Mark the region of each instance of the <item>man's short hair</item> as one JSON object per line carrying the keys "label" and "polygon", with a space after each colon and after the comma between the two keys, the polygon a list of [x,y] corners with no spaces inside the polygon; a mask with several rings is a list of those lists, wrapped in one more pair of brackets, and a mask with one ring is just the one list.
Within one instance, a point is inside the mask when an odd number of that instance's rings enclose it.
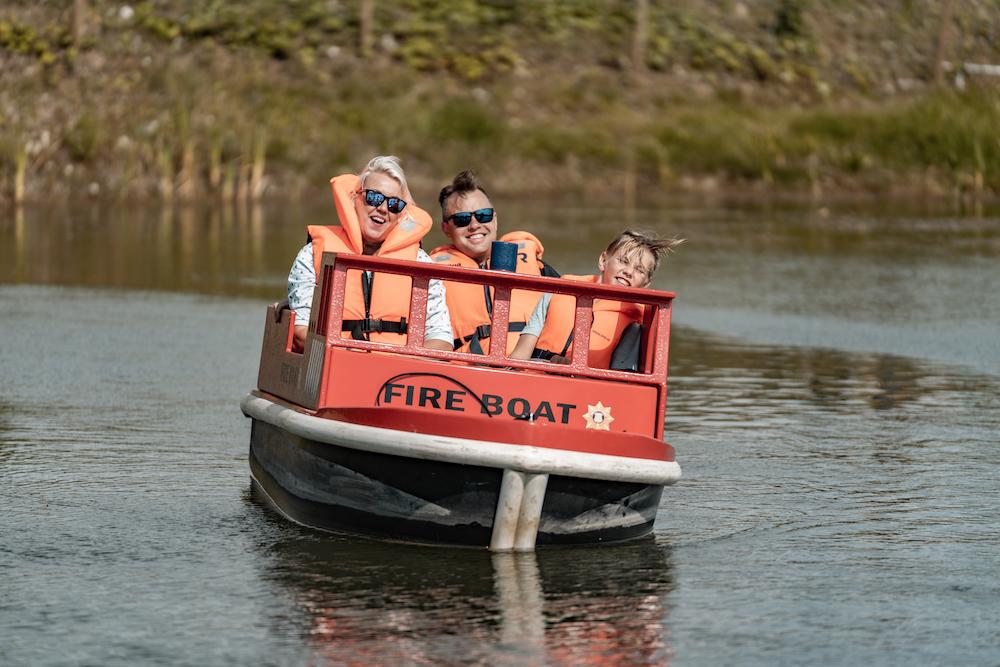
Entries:
{"label": "man's short hair", "polygon": [[442,188],[439,194],[439,204],[442,210],[443,215],[445,211],[445,203],[452,195],[463,195],[470,192],[480,191],[488,197],[488,194],[482,186],[477,175],[473,169],[468,169],[461,172],[454,177],[452,183]]}
{"label": "man's short hair", "polygon": [[605,251],[609,256],[620,250],[625,254],[630,254],[636,250],[641,249],[649,250],[654,258],[653,272],[657,269],[661,258],[686,240],[679,238],[662,238],[652,232],[640,230],[626,229],[615,237],[607,247]]}

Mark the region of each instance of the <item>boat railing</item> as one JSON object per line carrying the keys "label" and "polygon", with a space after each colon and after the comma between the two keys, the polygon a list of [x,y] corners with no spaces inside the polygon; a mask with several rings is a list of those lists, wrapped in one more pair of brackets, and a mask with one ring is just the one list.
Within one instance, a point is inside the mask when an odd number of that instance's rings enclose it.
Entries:
{"label": "boat railing", "polygon": [[[323,257],[304,351],[294,353],[292,345],[294,314],[276,304],[268,308],[258,385],[263,390],[308,408],[315,408],[326,350],[331,347],[398,354],[498,368],[538,371],[550,374],[657,386],[661,387],[659,413],[663,413],[666,389],[672,292],[624,287],[490,270],[472,269],[378,257],[327,253]],[[568,295],[576,299],[572,354],[567,365],[538,360],[519,360],[508,358],[505,344],[492,344],[484,355],[433,350],[423,347],[429,281],[434,279],[491,286],[493,290],[491,342],[507,340],[511,293],[516,290]],[[413,280],[405,344],[357,340],[341,332],[348,271],[367,271],[408,276]],[[588,361],[593,305],[595,298],[644,305],[640,361],[637,372],[590,367]]]}

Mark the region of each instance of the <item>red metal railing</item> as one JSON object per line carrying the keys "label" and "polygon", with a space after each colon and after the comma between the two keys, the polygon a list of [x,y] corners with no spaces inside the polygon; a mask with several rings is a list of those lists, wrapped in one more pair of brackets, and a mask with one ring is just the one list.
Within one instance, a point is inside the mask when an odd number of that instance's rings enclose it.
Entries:
{"label": "red metal railing", "polygon": [[[429,263],[387,259],[379,257],[325,253],[320,278],[321,310],[313,320],[316,325],[315,333],[325,337],[327,346],[380,351],[499,367],[538,370],[554,374],[666,386],[671,310],[675,293],[655,290],[628,288],[552,278],[531,276],[501,271],[467,269]],[[430,350],[423,347],[428,285],[431,279],[488,285],[494,288],[491,342],[487,355]],[[355,340],[342,336],[342,315],[348,270],[369,270],[381,273],[406,275],[412,278],[411,300],[406,344],[400,345]],[[506,357],[506,345],[511,292],[516,289],[569,295],[576,298],[573,353],[568,366],[538,360],[522,361]],[[592,368],[587,365],[594,298],[647,305],[644,319],[643,366],[638,373]]]}

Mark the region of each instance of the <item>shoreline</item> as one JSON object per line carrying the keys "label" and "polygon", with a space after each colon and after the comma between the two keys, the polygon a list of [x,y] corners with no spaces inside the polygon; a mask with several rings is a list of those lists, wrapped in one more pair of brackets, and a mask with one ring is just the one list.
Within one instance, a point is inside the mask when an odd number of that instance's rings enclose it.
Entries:
{"label": "shoreline", "polygon": [[[904,210],[954,211],[974,207],[992,208],[1000,202],[1000,191],[975,192],[956,186],[949,190],[941,187],[927,189],[915,184],[908,187],[898,185],[884,192],[866,187],[826,189],[819,193],[801,189],[763,187],[759,184],[720,184],[714,178],[709,186],[674,187],[642,187],[642,194],[626,192],[624,187],[618,189],[580,186],[565,188],[489,188],[499,200],[542,201],[554,204],[576,202],[627,209],[669,206],[694,202],[698,204],[753,206],[787,205],[796,208],[823,208],[831,206],[869,206],[877,204],[898,205]],[[256,198],[221,197],[218,193],[202,193],[186,198],[176,197],[164,198],[156,193],[110,195],[99,190],[88,192],[86,188],[70,188],[63,186],[46,193],[33,193],[17,203],[11,196],[0,196],[0,211],[40,208],[59,208],[81,203],[105,207],[139,205],[157,209],[219,207],[240,209],[312,201],[306,207],[328,204],[330,190],[322,186],[309,186],[289,193],[268,187]],[[409,177],[418,206],[423,201],[425,210],[435,207],[437,190],[449,181],[444,177],[437,186],[427,178]]]}

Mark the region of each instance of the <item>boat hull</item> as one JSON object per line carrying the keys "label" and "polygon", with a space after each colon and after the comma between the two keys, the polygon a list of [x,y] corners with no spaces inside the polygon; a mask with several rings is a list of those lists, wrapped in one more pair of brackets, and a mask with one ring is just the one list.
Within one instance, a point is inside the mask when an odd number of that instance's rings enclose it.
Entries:
{"label": "boat hull", "polygon": [[[487,548],[490,544],[504,470],[496,467],[359,449],[351,442],[323,441],[292,432],[273,423],[253,417],[249,459],[252,478],[276,509],[294,522],[324,530],[398,541]],[[662,491],[662,484],[598,479],[551,473],[548,479],[536,540],[538,546],[629,541],[651,534]]]}

